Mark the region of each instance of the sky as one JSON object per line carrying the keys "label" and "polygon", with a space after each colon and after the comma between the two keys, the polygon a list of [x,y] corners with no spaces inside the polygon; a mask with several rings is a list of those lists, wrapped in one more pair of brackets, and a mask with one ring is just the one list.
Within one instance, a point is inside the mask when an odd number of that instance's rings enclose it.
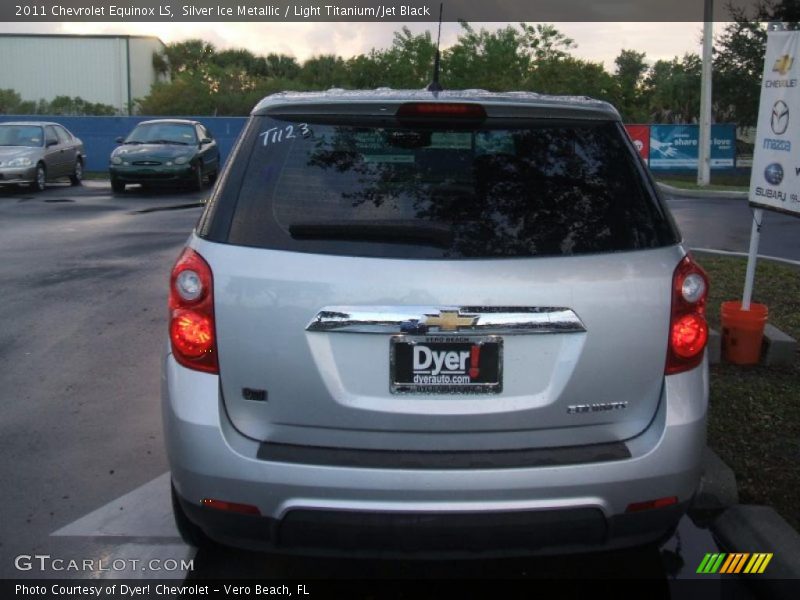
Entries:
{"label": "sky", "polygon": [[[45,33],[155,35],[167,43],[196,37],[212,43],[219,49],[245,48],[258,55],[277,53],[292,55],[300,61],[319,54],[336,54],[346,58],[378,48],[391,46],[393,35],[404,23],[275,23],[260,22],[190,23],[94,23],[88,22],[42,23],[4,23],[0,25],[0,33]],[[556,28],[576,42],[578,46],[572,53],[580,58],[603,63],[608,71],[613,72],[615,58],[623,48],[646,53],[648,63],[683,55],[687,52],[701,53],[702,23],[626,22],[605,22],[575,23],[555,23]],[[459,23],[443,23],[442,48],[455,44],[460,29]],[[435,33],[436,23],[408,23],[409,28],[416,34],[427,29]],[[502,23],[472,23],[473,27],[493,30],[506,25]],[[715,33],[721,32],[724,24],[716,23]]]}

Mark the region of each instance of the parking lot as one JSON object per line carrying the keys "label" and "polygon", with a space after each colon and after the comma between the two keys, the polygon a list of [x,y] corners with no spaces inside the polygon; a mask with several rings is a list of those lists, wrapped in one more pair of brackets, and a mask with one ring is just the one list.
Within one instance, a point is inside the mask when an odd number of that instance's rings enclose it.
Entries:
{"label": "parking lot", "polygon": [[[158,372],[165,318],[164,290],[169,267],[199,213],[199,208],[158,212],[136,212],[197,203],[200,196],[181,193],[113,198],[108,187],[89,184],[78,189],[55,184],[36,196],[24,190],[0,190],[0,238],[2,246],[2,289],[0,345],[4,367],[2,377],[2,481],[11,483],[4,491],[7,508],[2,534],[3,577],[18,575],[9,556],[62,547],[48,536],[60,527],[167,471],[160,429]],[[77,543],[70,552],[80,554],[84,545]]]}
{"label": "parking lot", "polygon": [[[662,546],[615,553],[566,558],[445,561],[411,561],[296,558],[222,549],[196,553],[181,543],[172,523],[166,460],[162,443],[159,390],[160,356],[166,341],[166,292],[169,269],[200,214],[204,192],[163,191],[143,192],[135,188],[121,196],[113,196],[107,182],[87,182],[81,187],[57,184],[36,195],[25,189],[0,189],[0,324],[0,404],[4,416],[0,422],[0,481],[4,481],[4,512],[0,542],[0,573],[4,578],[51,577],[134,577],[191,579],[242,577],[306,578],[361,577],[417,578],[599,576],[674,578],[696,577],[695,571],[705,553],[718,551],[711,534],[685,517],[676,535]],[[88,572],[38,567],[18,571],[15,556],[42,554],[65,560],[94,561]],[[192,569],[180,569],[180,560],[193,560]],[[140,566],[156,558],[153,569]]]}

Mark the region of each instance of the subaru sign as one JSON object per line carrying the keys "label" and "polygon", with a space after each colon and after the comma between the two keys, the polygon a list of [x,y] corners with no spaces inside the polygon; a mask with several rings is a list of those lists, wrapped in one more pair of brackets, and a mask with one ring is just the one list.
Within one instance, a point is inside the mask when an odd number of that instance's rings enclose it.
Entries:
{"label": "subaru sign", "polygon": [[800,161],[797,157],[800,139],[800,88],[797,84],[800,75],[800,31],[769,31],[764,67],[749,197],[750,203],[755,206],[800,215]]}

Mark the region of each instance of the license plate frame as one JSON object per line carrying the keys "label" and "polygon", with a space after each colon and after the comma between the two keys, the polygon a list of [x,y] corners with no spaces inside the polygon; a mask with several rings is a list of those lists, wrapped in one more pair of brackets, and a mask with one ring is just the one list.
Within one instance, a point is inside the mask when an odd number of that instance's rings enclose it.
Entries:
{"label": "license plate frame", "polygon": [[[394,394],[437,395],[495,395],[501,393],[503,388],[503,338],[497,335],[471,336],[425,335],[421,336],[407,335],[395,335],[390,338],[390,356],[389,373],[390,391]],[[464,371],[460,369],[452,370],[446,369],[434,374],[435,367],[430,373],[414,369],[414,346],[424,346],[430,351],[450,353],[456,352],[461,367],[461,353],[470,351],[470,356],[466,358]],[[472,359],[471,351],[472,347],[479,347],[477,382],[472,382],[473,378],[470,374]],[[443,381],[445,376],[450,376],[450,382]],[[420,357],[424,359],[424,351],[420,351]],[[442,366],[446,365],[447,358],[444,358]],[[469,384],[464,382],[465,378],[470,380]]]}

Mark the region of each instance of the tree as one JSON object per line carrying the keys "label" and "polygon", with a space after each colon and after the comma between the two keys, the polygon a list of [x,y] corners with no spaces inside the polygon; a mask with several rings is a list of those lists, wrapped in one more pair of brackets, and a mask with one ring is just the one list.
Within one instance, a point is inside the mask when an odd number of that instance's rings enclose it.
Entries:
{"label": "tree", "polygon": [[[441,81],[446,89],[482,88],[493,91],[525,90],[543,93],[591,96],[614,103],[626,121],[695,122],[699,113],[701,61],[695,53],[658,62],[648,69],[645,54],[631,49],[622,50],[615,62],[613,75],[599,64],[572,56],[576,43],[552,25],[522,23],[493,30],[476,29],[464,21],[456,43],[442,52]],[[406,26],[395,33],[390,48],[378,49],[346,59],[335,55],[314,56],[300,65],[293,57],[272,53],[261,57],[245,49],[218,50],[201,39],[169,44],[163,53],[154,56],[154,62],[173,81],[154,85],[151,95],[139,101],[139,110],[152,114],[193,114],[245,115],[262,96],[281,90],[319,90],[334,87],[365,89],[383,87],[421,89],[430,83],[436,48],[429,32],[414,35]],[[766,28],[741,13],[735,13],[737,19],[719,39],[716,59],[714,116],[718,120],[755,121]],[[800,0],[762,0],[758,18],[790,18],[800,5]]]}
{"label": "tree", "polygon": [[342,58],[335,55],[321,55],[310,58],[303,63],[299,76],[299,80],[303,83],[305,88],[314,90],[327,89],[333,87],[348,87],[349,80],[349,76],[346,64]]}
{"label": "tree", "polygon": [[442,62],[442,81],[445,87],[458,89],[478,87],[494,91],[519,89],[529,75],[531,63],[530,56],[521,47],[521,36],[518,30],[510,26],[490,32],[482,28],[477,32],[468,23],[461,21],[462,32],[456,44],[445,52]]}
{"label": "tree", "polygon": [[100,103],[93,103],[85,100],[80,97],[57,96],[50,102],[48,106],[43,112],[44,114],[61,115],[82,116],[86,115],[97,116],[102,116],[115,115],[118,111],[112,106]]}
{"label": "tree", "polygon": [[162,74],[168,74],[172,77],[184,72],[201,72],[207,68],[216,53],[215,47],[211,44],[199,39],[192,39],[184,41],[168,44],[163,52],[154,54],[153,65],[156,70]]}
{"label": "tree", "polygon": [[369,54],[362,54],[346,60],[346,68],[348,72],[348,83],[355,89],[366,89],[378,87],[396,85],[391,77],[387,74],[387,70],[382,66],[379,52],[373,49]]}
{"label": "tree", "polygon": [[118,111],[112,106],[106,104],[89,102],[79,97],[57,96],[51,102],[41,99],[37,102],[21,100],[20,94],[11,89],[0,89],[0,114],[14,114],[75,115],[115,115]]}
{"label": "tree", "polygon": [[567,37],[550,24],[543,24],[529,25],[525,23],[520,23],[521,33],[519,40],[521,45],[527,49],[527,54],[537,63],[562,60],[570,57],[569,51],[578,47],[573,39]]}
{"label": "tree", "polygon": [[263,59],[266,66],[266,73],[268,77],[272,77],[280,79],[293,79],[297,77],[301,68],[295,58],[280,54],[270,53]]}
{"label": "tree", "polygon": [[618,90],[616,104],[623,118],[629,122],[640,122],[649,118],[646,104],[647,99],[642,88],[644,83],[645,76],[648,71],[645,53],[623,49],[620,54],[615,60],[615,77]]}
{"label": "tree", "polygon": [[600,100],[613,101],[616,89],[615,80],[604,68],[602,64],[585,61],[572,57],[562,59],[546,61],[538,64],[534,72],[529,79],[529,88],[538,92],[548,94],[589,96]]}
{"label": "tree", "polygon": [[139,113],[147,115],[203,115],[214,114],[215,108],[208,86],[198,75],[188,74],[177,78],[169,82],[158,82],[153,85],[148,96],[137,101]]}
{"label": "tree", "polygon": [[266,76],[266,65],[264,61],[258,59],[251,51],[244,49],[231,49],[227,50],[219,51],[210,56],[208,62],[224,69],[231,68],[239,69],[252,75]]}
{"label": "tree", "polygon": [[466,23],[462,23],[463,32],[456,45],[448,50],[443,61],[445,87],[455,88],[470,88],[479,87],[494,91],[532,91],[549,94],[589,95],[600,99],[613,100],[617,91],[613,77],[603,69],[602,64],[579,59],[571,55],[570,51],[577,47],[574,41],[560,32],[553,25],[520,23],[518,28],[510,26],[493,31],[482,30],[476,31]]}
{"label": "tree", "polygon": [[686,53],[682,59],[674,58],[670,61],[658,60],[647,75],[646,84],[650,98],[650,120],[659,123],[692,123],[697,121],[700,107],[700,90],[702,66],[702,61],[698,55],[693,53]]}
{"label": "tree", "polygon": [[733,21],[716,40],[713,83],[714,111],[717,120],[734,120],[741,125],[754,126],[757,118],[761,82],[767,37],[766,26],[769,21],[780,21],[794,23],[800,22],[800,0],[762,0],[757,6],[752,16],[744,8],[728,5]]}
{"label": "tree", "polygon": [[[436,48],[428,31],[415,36],[406,26],[394,34],[392,45],[389,49],[382,51],[372,50],[368,56],[360,55],[351,67],[351,76],[354,87],[369,87],[384,86],[416,89],[425,87],[431,80]],[[366,79],[366,74],[372,79]]]}
{"label": "tree", "polygon": [[170,75],[170,81],[156,83],[147,97],[136,100],[139,112],[154,115],[187,114],[246,115],[258,100],[268,93],[299,86],[289,80],[298,76],[301,70],[295,58],[272,53],[266,56],[258,56],[246,49],[232,49],[219,51],[212,45],[200,40],[189,40],[170,44],[162,52],[154,55],[153,64],[158,72]]}
{"label": "tree", "polygon": [[0,114],[20,114],[18,111],[22,100],[19,94],[12,89],[0,89]]}

